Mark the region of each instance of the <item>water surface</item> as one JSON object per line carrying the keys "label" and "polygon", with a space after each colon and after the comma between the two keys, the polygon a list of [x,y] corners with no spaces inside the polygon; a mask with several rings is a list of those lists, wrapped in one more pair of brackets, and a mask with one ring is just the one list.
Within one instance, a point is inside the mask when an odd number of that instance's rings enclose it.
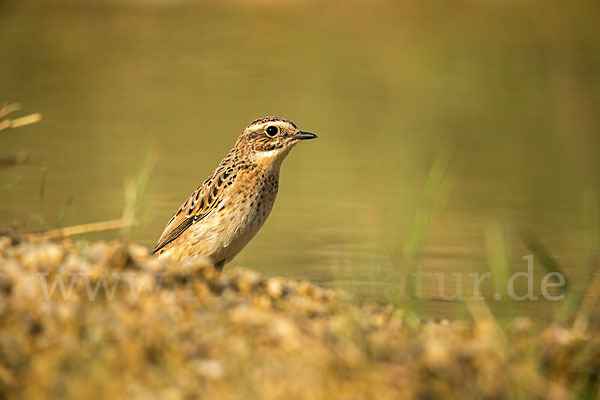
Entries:
{"label": "water surface", "polygon": [[[246,124],[257,117],[276,114],[293,120],[300,128],[319,134],[319,140],[299,144],[283,165],[278,201],[264,229],[227,268],[242,267],[343,288],[371,300],[402,304],[415,288],[411,275],[420,265],[425,273],[442,273],[444,292],[439,291],[439,274],[423,280],[423,295],[430,294],[433,299],[418,301],[421,313],[444,317],[464,310],[461,299],[445,301],[440,295],[452,296],[459,273],[466,293],[473,290],[467,274],[490,271],[493,251],[504,248],[511,272],[526,271],[527,263],[521,258],[531,253],[521,238],[521,232],[532,232],[558,262],[578,293],[586,290],[598,251],[600,35],[596,25],[599,6],[590,0],[566,5],[554,0],[528,4],[465,1],[441,6],[437,1],[410,2],[224,2],[217,6],[209,2],[105,1],[91,5],[73,1],[22,1],[0,2],[0,100],[24,103],[25,112],[41,112],[45,118],[39,124],[0,133],[1,154],[23,151],[49,160],[44,202],[47,222],[53,226],[69,196],[76,196],[63,224],[77,224],[119,218],[123,211],[125,179],[135,175],[148,149],[157,156],[143,208],[142,225],[132,233],[135,240],[152,248],[173,211],[201,183],[231,147]],[[21,179],[13,188],[0,193],[0,224],[39,229],[41,169],[30,165],[0,170],[0,183]],[[549,315],[562,302],[514,301],[509,308],[533,315]],[[491,305],[495,307],[493,283],[487,280],[481,286]],[[534,263],[536,295],[546,270]],[[115,238],[119,233],[105,232],[87,238]],[[519,281],[519,295],[526,290],[524,279]],[[410,287],[402,291],[402,278]]]}

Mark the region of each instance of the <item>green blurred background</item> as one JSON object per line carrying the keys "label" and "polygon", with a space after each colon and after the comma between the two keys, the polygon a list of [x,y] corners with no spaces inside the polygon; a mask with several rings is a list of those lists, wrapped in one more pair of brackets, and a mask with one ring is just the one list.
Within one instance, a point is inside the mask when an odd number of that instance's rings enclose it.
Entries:
{"label": "green blurred background", "polygon": [[[411,300],[410,275],[420,264],[425,272],[443,273],[446,296],[456,293],[457,272],[462,275],[465,296],[473,289],[467,273],[493,271],[495,277],[481,285],[492,306],[499,308],[492,295],[505,283],[507,274],[527,269],[523,256],[533,253],[520,237],[522,232],[533,233],[563,270],[575,293],[583,293],[597,263],[599,246],[598,209],[600,130],[600,3],[591,0],[561,1],[278,1],[62,1],[0,0],[0,101],[24,103],[24,112],[42,112],[43,120],[37,124],[0,133],[0,154],[23,152],[48,159],[44,201],[46,221],[53,226],[68,198],[75,196],[62,224],[71,225],[120,218],[124,204],[124,183],[149,159],[156,159],[141,208],[141,225],[131,233],[133,239],[151,248],[174,210],[204,179],[228,151],[247,123],[260,116],[277,115],[291,119],[302,129],[317,133],[320,139],[297,146],[283,165],[278,201],[264,229],[228,267],[245,266],[268,274],[304,279],[344,289],[364,298],[401,305]],[[0,226],[15,226],[25,231],[39,228],[41,170],[31,165],[0,169],[0,184],[20,179],[15,186],[0,193]],[[420,312],[436,316],[460,315],[464,308],[461,299],[440,299],[439,278],[424,280],[424,291],[434,298],[417,301]],[[550,315],[562,302],[503,302],[504,308],[532,315]],[[548,269],[535,262],[535,292]],[[117,232],[89,235],[88,239],[119,237]]]}

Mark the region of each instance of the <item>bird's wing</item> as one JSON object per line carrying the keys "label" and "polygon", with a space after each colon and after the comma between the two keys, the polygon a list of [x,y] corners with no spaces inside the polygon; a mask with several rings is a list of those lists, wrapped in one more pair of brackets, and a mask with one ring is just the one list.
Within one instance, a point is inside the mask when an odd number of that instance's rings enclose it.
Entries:
{"label": "bird's wing", "polygon": [[232,165],[224,161],[192,194],[173,216],[166,226],[158,242],[153,251],[153,255],[159,251],[182,234],[187,229],[195,223],[206,217],[214,211],[223,201],[225,189],[232,184],[237,175],[238,169],[236,165]]}

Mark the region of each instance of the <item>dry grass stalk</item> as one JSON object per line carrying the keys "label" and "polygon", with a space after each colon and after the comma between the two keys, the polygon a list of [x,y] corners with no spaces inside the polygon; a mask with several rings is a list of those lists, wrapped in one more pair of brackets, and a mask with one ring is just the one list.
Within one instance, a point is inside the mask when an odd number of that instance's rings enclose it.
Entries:
{"label": "dry grass stalk", "polygon": [[35,113],[31,114],[21,117],[13,119],[5,118],[10,113],[20,110],[21,108],[20,104],[15,103],[11,104],[5,104],[0,107],[0,131],[6,130],[11,128],[15,128],[35,123],[40,121],[42,117],[41,113]]}
{"label": "dry grass stalk", "polygon": [[72,226],[41,232],[27,234],[22,237],[25,239],[37,239],[41,238],[46,239],[54,239],[65,238],[80,234],[96,232],[108,230],[119,229],[135,225],[135,222],[131,220],[121,219],[114,219],[116,220],[111,220]]}

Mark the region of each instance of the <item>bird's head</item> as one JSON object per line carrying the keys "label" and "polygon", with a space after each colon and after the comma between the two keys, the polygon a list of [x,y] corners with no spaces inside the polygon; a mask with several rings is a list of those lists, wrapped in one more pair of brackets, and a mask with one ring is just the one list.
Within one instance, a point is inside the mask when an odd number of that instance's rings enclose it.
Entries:
{"label": "bird's head", "polygon": [[283,118],[277,117],[265,117],[256,120],[248,125],[238,140],[236,147],[243,147],[250,153],[250,157],[258,161],[262,160],[276,162],[281,162],[289,152],[293,146],[302,140],[313,139],[317,137],[314,133],[300,131],[293,122]]}

